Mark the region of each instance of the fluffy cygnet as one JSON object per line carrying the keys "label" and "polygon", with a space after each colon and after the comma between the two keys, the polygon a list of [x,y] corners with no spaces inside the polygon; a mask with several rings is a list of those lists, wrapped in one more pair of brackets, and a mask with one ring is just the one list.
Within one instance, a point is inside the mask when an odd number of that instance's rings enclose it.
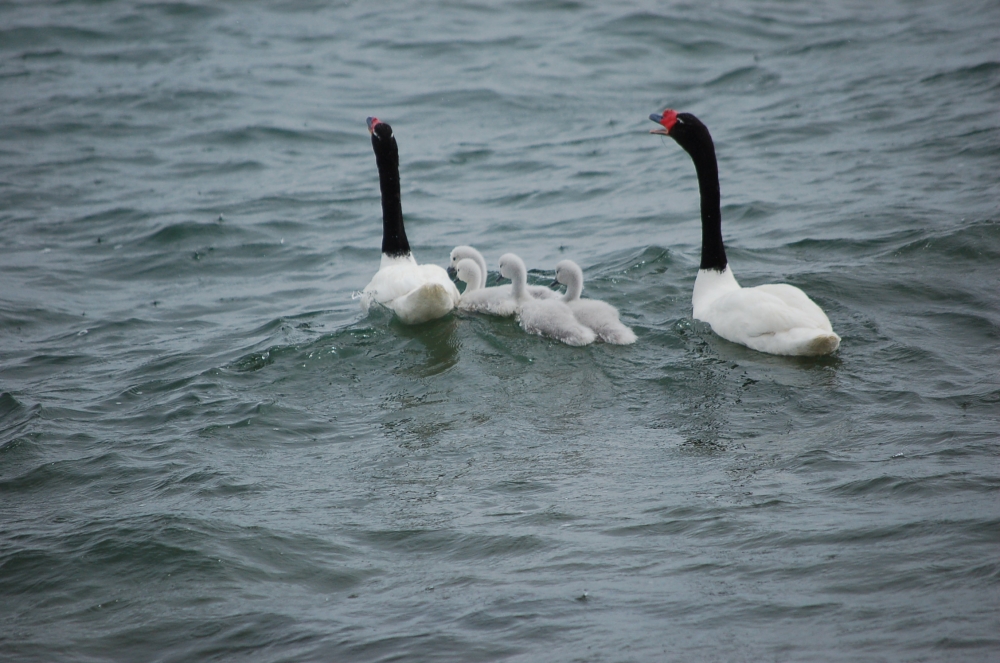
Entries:
{"label": "fluffy cygnet", "polygon": [[[451,253],[451,270],[457,270],[459,260],[470,259],[476,262],[482,274],[482,287],[485,287],[488,274],[487,264],[482,254],[476,249],[467,245],[454,247]],[[558,298],[558,294],[545,286],[527,285],[527,291],[533,297],[539,299],[553,299]],[[494,286],[505,292],[507,297],[512,297],[512,288],[510,284]]]}
{"label": "fluffy cygnet", "polygon": [[566,293],[562,299],[570,308],[578,322],[591,329],[600,340],[608,343],[624,345],[634,343],[637,339],[634,331],[619,321],[619,312],[614,306],[599,300],[579,298],[583,288],[583,274],[581,268],[572,260],[564,260],[556,265],[556,281],[567,286]]}
{"label": "fluffy cygnet", "polygon": [[466,288],[461,297],[458,308],[462,310],[484,313],[491,315],[507,317],[513,316],[516,311],[516,305],[509,286],[505,288],[497,287],[487,288],[483,287],[485,280],[478,264],[472,258],[463,258],[457,262],[457,278],[466,283]]}
{"label": "fluffy cygnet", "polygon": [[500,260],[500,272],[503,277],[512,280],[513,299],[516,303],[518,320],[522,328],[529,333],[548,336],[569,345],[582,346],[592,343],[595,339],[594,332],[579,323],[568,306],[558,299],[534,299],[526,291],[527,271],[523,262],[518,256],[509,253],[502,256]]}

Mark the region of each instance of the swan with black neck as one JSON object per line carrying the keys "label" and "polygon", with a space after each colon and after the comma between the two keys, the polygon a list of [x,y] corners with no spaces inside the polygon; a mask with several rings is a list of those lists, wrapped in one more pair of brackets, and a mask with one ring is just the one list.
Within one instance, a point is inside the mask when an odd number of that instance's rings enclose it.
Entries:
{"label": "swan with black neck", "polygon": [[692,157],[698,178],[701,201],[702,233],[701,263],[694,285],[692,300],[694,318],[708,323],[714,332],[723,338],[762,352],[780,355],[805,356],[824,355],[837,351],[841,338],[833,331],[827,315],[799,288],[786,284],[770,284],[742,289],[728,265],[722,238],[720,192],[717,160],[713,140],[706,126],[694,115],[668,109],[659,114],[650,114],[650,119],[662,126],[650,133],[670,136]]}
{"label": "swan with black neck", "polygon": [[366,313],[374,302],[391,309],[400,320],[407,324],[417,324],[442,317],[450,312],[460,302],[460,294],[444,268],[434,264],[418,265],[411,251],[404,226],[401,202],[398,147],[390,125],[370,116],[367,121],[379,176],[383,217],[382,255],[379,270],[362,292],[361,307]]}

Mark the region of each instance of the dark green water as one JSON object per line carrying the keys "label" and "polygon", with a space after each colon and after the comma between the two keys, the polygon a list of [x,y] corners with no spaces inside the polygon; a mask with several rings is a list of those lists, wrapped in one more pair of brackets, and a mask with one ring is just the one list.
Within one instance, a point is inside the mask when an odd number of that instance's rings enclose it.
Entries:
{"label": "dark green water", "polygon": [[[303,1],[265,3],[0,2],[0,659],[12,661],[557,661],[991,661],[1000,656],[1000,205],[1000,9],[993,3],[629,3],[606,7],[599,3],[324,3]],[[640,338],[634,346],[572,348],[524,334],[513,321],[460,315],[410,328],[377,311],[365,317],[354,297],[378,268],[381,226],[377,175],[364,118],[370,114],[392,123],[400,146],[404,213],[417,259],[444,265],[455,244],[476,244],[492,265],[507,250],[523,256],[537,283],[550,281],[556,261],[572,257],[586,270],[586,294],[615,304]],[[744,286],[785,280],[807,291],[827,312],[843,346],[832,358],[793,359],[762,355],[722,340],[691,318],[690,296],[699,258],[698,187],[690,160],[672,141],[649,135],[647,115],[667,106],[696,113],[712,129],[720,159],[724,228],[731,267]]]}

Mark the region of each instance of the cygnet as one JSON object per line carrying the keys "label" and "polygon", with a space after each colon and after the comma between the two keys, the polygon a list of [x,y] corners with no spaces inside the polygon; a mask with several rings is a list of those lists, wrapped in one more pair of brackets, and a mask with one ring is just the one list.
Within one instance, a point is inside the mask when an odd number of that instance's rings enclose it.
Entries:
{"label": "cygnet", "polygon": [[491,315],[507,317],[513,316],[517,310],[510,286],[505,288],[495,287],[483,288],[484,279],[481,270],[475,260],[468,258],[457,261],[457,278],[466,283],[466,290],[462,293],[458,308],[462,310],[484,313]]}
{"label": "cygnet", "polygon": [[558,299],[534,299],[526,291],[527,271],[523,262],[518,256],[508,253],[500,258],[500,272],[503,277],[512,280],[513,299],[516,303],[518,320],[522,329],[529,333],[548,336],[569,345],[582,346],[592,343],[595,339],[595,333],[577,321],[568,305]]}
{"label": "cygnet", "polygon": [[[487,264],[482,254],[476,249],[467,245],[454,247],[451,253],[451,260],[449,273],[456,271],[460,260],[467,259],[474,260],[480,269],[482,276],[482,287],[485,287],[488,274]],[[533,297],[539,299],[557,299],[559,294],[544,286],[527,285],[527,291]],[[512,297],[512,289],[510,284],[494,286],[503,290],[508,297]]]}
{"label": "cygnet", "polygon": [[556,282],[566,285],[567,289],[562,299],[570,308],[578,322],[591,329],[600,340],[608,343],[624,345],[634,343],[637,339],[636,334],[619,320],[619,312],[614,306],[599,300],[579,298],[583,288],[583,274],[581,268],[572,260],[563,260],[556,265]]}

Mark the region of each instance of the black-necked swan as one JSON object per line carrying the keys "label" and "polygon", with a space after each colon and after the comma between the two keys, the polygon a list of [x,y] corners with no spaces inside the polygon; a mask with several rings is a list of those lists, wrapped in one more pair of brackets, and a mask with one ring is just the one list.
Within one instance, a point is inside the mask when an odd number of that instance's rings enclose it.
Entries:
{"label": "black-necked swan", "polygon": [[485,288],[481,269],[475,260],[470,258],[464,258],[458,261],[456,270],[457,278],[467,284],[457,308],[463,310],[484,313],[492,315],[507,317],[515,315],[517,307],[510,288],[495,287]]}
{"label": "black-necked swan", "polygon": [[583,289],[583,271],[573,260],[562,260],[556,266],[556,282],[566,286],[566,292],[562,299],[570,308],[578,322],[591,329],[598,339],[608,343],[624,345],[633,343],[638,339],[632,329],[620,322],[618,309],[605,302],[588,298],[583,300],[580,296]]}
{"label": "black-necked swan", "polygon": [[787,284],[770,284],[747,288],[740,287],[729,268],[722,239],[719,178],[714,143],[706,126],[692,114],[667,109],[661,114],[650,114],[650,119],[664,127],[650,132],[670,136],[691,156],[696,169],[701,197],[702,247],[700,268],[695,282],[692,299],[694,318],[708,323],[714,332],[723,338],[762,352],[781,355],[822,355],[832,353],[839,347],[841,338],[834,332],[826,315],[802,290]]}
{"label": "black-necked swan", "polygon": [[508,253],[500,257],[500,275],[512,281],[512,293],[517,306],[517,316],[521,327],[528,333],[548,336],[569,345],[582,346],[592,343],[595,339],[594,332],[577,321],[571,309],[558,298],[548,299],[534,299],[526,291],[527,271],[523,262],[518,256]]}
{"label": "black-necked swan", "polygon": [[405,232],[401,205],[398,148],[390,125],[371,116],[367,120],[379,175],[383,216],[382,256],[379,270],[362,292],[361,305],[366,313],[373,302],[383,305],[392,310],[401,321],[407,324],[416,324],[439,318],[447,314],[459,303],[460,294],[444,268],[437,265],[418,265],[411,252]]}
{"label": "black-necked swan", "polygon": [[[485,287],[488,271],[486,262],[482,254],[476,248],[466,245],[454,247],[451,253],[451,270],[457,270],[458,261],[465,259],[471,259],[475,261],[480,268],[483,279],[482,287]],[[530,295],[537,299],[542,299],[557,298],[558,294],[546,287],[542,286],[527,285],[527,290]],[[510,284],[494,286],[494,288],[498,288],[507,294],[508,297],[512,296]]]}

